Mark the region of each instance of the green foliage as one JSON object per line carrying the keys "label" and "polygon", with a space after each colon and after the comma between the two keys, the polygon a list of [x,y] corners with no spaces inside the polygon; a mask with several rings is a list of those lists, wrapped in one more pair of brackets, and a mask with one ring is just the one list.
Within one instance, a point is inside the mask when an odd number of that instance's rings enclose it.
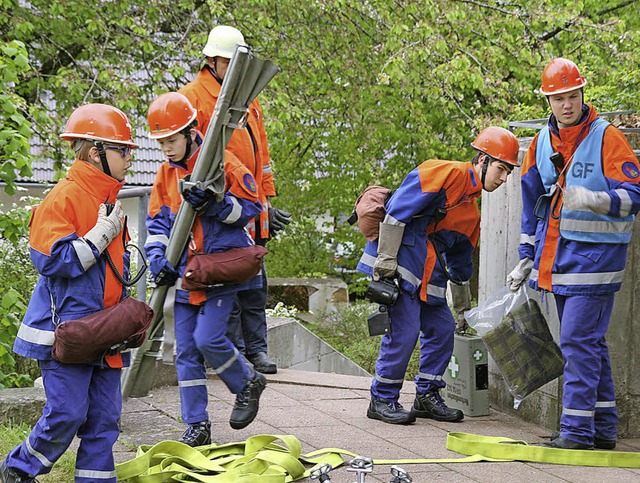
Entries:
{"label": "green foliage", "polygon": [[19,327],[21,319],[16,316],[16,314],[23,314],[26,309],[26,304],[20,294],[10,287],[4,294],[0,300],[0,323],[2,327],[2,331],[0,331],[0,367],[16,365],[11,352],[11,345],[17,333],[17,328]]}
{"label": "green foliage", "polygon": [[16,356],[12,353],[13,343],[26,310],[26,306],[37,279],[37,273],[29,258],[28,242],[26,238],[29,207],[15,207],[0,216],[0,289],[0,362],[0,387],[24,387],[32,384],[32,378],[38,375],[37,367],[32,361]]}
{"label": "green foliage", "polygon": [[30,68],[25,46],[21,41],[0,41],[0,157],[2,161],[0,165],[0,181],[5,182],[4,191],[11,196],[17,191],[15,181],[18,175],[23,176],[31,176],[31,170],[29,144],[32,134],[31,125],[25,115],[28,108],[26,101],[13,90]]}
{"label": "green foliage", "polygon": [[[38,481],[45,483],[54,483],[74,481],[75,467],[75,452],[66,451],[54,466],[50,473],[46,475],[38,476]],[[27,437],[32,429],[24,423],[19,425],[0,425],[0,460],[3,460],[13,448],[20,444]]]}
{"label": "green foliage", "polygon": [[[158,93],[182,87],[199,67],[202,47],[212,25],[226,23],[238,26],[258,57],[274,60],[282,69],[260,97],[264,108],[279,196],[275,203],[291,212],[297,223],[270,244],[269,266],[272,275],[342,274],[349,278],[365,243],[343,220],[361,189],[374,182],[394,187],[418,164],[428,158],[467,160],[474,155],[469,145],[477,131],[490,124],[506,125],[510,121],[545,117],[549,113],[544,98],[537,93],[542,68],[554,56],[566,56],[576,61],[587,78],[586,97],[601,110],[631,109],[640,105],[640,19],[638,2],[611,0],[472,1],[466,0],[371,0],[364,2],[337,0],[308,0],[303,7],[295,0],[202,1],[124,0],[119,2],[43,1],[5,0],[0,17],[3,93],[11,100],[0,104],[1,122],[19,135],[6,138],[0,179],[27,169],[19,156],[25,156],[26,118],[61,170],[67,147],[57,136],[72,109],[85,102],[107,102],[125,110],[137,125],[144,125],[148,104]],[[328,233],[319,231],[313,221],[328,215],[338,220]],[[330,250],[353,242],[351,254],[336,261]],[[25,65],[25,48],[31,68]]]}
{"label": "green foliage", "polygon": [[32,206],[36,206],[39,201],[37,198],[29,197],[24,197],[20,199],[20,205],[14,204],[8,211],[4,211],[4,206],[0,204],[0,237],[6,240],[17,247],[21,241],[23,246],[27,244],[25,242],[28,235],[28,224],[30,219]]}
{"label": "green foliage", "polygon": [[316,220],[311,217],[301,217],[292,222],[286,229],[285,233],[270,241],[268,245],[269,254],[266,263],[269,276],[276,277],[317,277],[330,272],[335,263],[333,256],[329,249],[331,233],[316,229]]}
{"label": "green foliage", "polygon": [[[368,336],[367,317],[377,309],[375,305],[360,301],[334,312],[324,313],[318,315],[315,323],[306,325],[309,329],[334,348],[371,374],[375,374],[375,364],[379,353],[380,337],[372,337]],[[405,380],[413,380],[419,369],[419,351],[414,349],[405,376]]]}

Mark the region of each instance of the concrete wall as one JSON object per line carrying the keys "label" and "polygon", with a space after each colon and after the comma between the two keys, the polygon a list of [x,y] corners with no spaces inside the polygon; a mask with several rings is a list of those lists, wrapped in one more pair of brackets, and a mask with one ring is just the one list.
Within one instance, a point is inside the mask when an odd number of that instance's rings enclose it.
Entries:
{"label": "concrete wall", "polygon": [[[619,433],[621,437],[640,437],[640,419],[633,416],[640,413],[640,333],[640,218],[635,224],[633,240],[630,245],[624,282],[621,290],[617,295],[607,339],[611,355],[616,391],[617,405],[620,416]],[[507,185],[492,193],[484,193],[482,197],[482,215],[481,228],[478,301],[484,300],[488,294],[504,287],[507,274],[517,265],[521,215],[520,174],[517,168],[509,178]],[[562,377],[552,382],[525,398],[518,410],[513,410],[513,401],[494,362],[490,360],[490,399],[493,406],[502,411],[509,412],[523,419],[540,425],[557,431],[562,408]],[[541,304],[555,340],[559,341],[559,325],[552,297],[547,296]],[[521,158],[529,145],[530,139],[521,140]]]}

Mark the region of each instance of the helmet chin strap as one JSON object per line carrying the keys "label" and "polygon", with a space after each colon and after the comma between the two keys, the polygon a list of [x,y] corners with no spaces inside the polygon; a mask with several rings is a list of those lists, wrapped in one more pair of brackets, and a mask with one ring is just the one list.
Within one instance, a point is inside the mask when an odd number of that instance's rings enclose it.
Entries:
{"label": "helmet chin strap", "polygon": [[210,72],[217,81],[221,84],[223,83],[223,79],[221,78],[217,72],[217,57],[214,57],[213,60],[214,65],[213,69],[207,61],[207,67]]}
{"label": "helmet chin strap", "polygon": [[102,166],[104,173],[111,177],[113,177],[110,170],[107,159],[105,150],[104,149],[103,143],[99,141],[97,141],[93,143],[96,147],[98,151]]}
{"label": "helmet chin strap", "polygon": [[183,157],[178,163],[182,164],[183,162],[186,166],[187,161],[189,158],[191,154],[192,145],[193,141],[191,135],[191,128],[187,127],[183,132],[186,138],[187,144],[186,142],[185,152]]}
{"label": "helmet chin strap", "polygon": [[482,167],[481,176],[481,183],[484,190],[485,188],[485,181],[489,163],[488,164],[487,159],[491,159],[485,152],[484,154],[485,158],[484,158]]}

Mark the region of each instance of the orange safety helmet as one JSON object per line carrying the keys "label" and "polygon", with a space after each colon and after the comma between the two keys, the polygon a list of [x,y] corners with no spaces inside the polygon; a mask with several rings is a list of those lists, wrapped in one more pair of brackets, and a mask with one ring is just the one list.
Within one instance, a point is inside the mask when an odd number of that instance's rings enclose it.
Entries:
{"label": "orange safety helmet", "polygon": [[587,83],[586,79],[582,76],[576,64],[569,60],[562,58],[554,58],[545,68],[542,75],[542,84],[540,88],[540,92],[545,95],[559,94],[571,91],[583,87]]}
{"label": "orange safety helmet", "polygon": [[190,125],[197,118],[197,111],[192,105],[186,96],[177,92],[167,92],[157,97],[149,106],[147,116],[150,130],[149,137],[152,139],[159,139],[168,137],[183,130]]}
{"label": "orange safety helmet", "polygon": [[133,142],[131,130],[131,125],[127,117],[121,110],[109,105],[96,103],[81,106],[75,109],[67,121],[63,132],[60,136],[63,140],[83,139],[99,141],[104,141],[109,143],[120,144],[133,148],[139,147]]}
{"label": "orange safety helmet", "polygon": [[482,130],[471,144],[471,146],[480,151],[487,154],[493,158],[502,161],[515,167],[519,167],[518,159],[519,149],[519,142],[513,133],[501,127],[492,126]]}

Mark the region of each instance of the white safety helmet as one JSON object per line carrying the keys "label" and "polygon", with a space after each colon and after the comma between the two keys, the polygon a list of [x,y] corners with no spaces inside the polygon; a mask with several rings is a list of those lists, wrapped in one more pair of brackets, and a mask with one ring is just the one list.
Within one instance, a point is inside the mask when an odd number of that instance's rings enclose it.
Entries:
{"label": "white safety helmet", "polygon": [[213,28],[209,34],[207,43],[203,49],[203,54],[208,57],[222,57],[230,59],[232,58],[238,45],[246,45],[242,33],[237,29],[230,26],[221,25]]}

